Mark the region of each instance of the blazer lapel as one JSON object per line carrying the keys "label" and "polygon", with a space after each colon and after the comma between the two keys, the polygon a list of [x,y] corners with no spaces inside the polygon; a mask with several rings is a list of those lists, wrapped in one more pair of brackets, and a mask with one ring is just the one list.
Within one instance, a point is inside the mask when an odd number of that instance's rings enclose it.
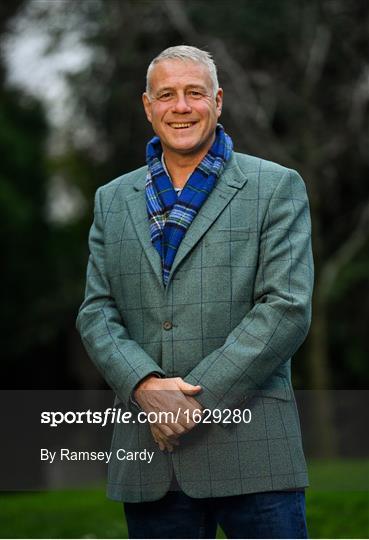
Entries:
{"label": "blazer lapel", "polygon": [[135,191],[130,197],[126,199],[127,206],[138,237],[142,245],[145,254],[155,274],[164,290],[164,286],[162,276],[162,269],[160,257],[158,253],[152,244],[151,239],[146,204],[145,190],[146,176],[144,171],[137,179],[133,186]]}
{"label": "blazer lapel", "polygon": [[176,269],[190,251],[206,232],[219,215],[230,202],[239,189],[247,182],[247,178],[238,165],[236,157],[233,151],[231,158],[219,179],[214,188],[191,224],[182,241],[176,254],[169,277],[168,286]]}
{"label": "blazer lapel", "polygon": [[[223,210],[230,202],[239,189],[247,182],[247,178],[238,165],[236,157],[232,152],[232,156],[217,183],[187,231],[180,245],[175,257],[168,280],[167,289],[174,273],[182,261],[201,238]],[[145,253],[160,284],[164,288],[162,277],[162,268],[159,254],[153,246],[151,240],[146,205],[145,190],[146,176],[145,171],[141,171],[133,185],[134,191],[132,195],[126,199],[127,206],[138,237],[141,243]]]}

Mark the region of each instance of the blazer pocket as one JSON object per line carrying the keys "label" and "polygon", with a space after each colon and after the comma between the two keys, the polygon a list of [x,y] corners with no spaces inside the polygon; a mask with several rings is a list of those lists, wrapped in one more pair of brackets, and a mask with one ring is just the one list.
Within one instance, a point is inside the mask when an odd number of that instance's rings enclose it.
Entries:
{"label": "blazer pocket", "polygon": [[226,243],[238,241],[245,241],[249,240],[250,232],[249,228],[241,227],[221,227],[223,228],[218,228],[211,231],[205,235],[205,246],[210,245],[217,243]]}

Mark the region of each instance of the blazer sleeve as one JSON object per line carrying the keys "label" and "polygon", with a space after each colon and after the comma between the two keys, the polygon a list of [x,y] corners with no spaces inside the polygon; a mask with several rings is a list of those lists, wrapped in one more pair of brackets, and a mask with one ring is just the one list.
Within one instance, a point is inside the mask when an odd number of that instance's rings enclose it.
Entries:
{"label": "blazer sleeve", "polygon": [[254,287],[254,303],[252,308],[228,336],[223,345],[206,356],[184,379],[191,384],[200,384],[204,390],[196,398],[205,407],[211,409],[217,408],[222,409],[238,406],[256,394],[271,375],[297,351],[307,335],[311,320],[311,303],[313,284],[313,261],[311,243],[311,224],[308,199],[304,182],[297,172],[288,169],[278,183],[270,199],[261,228],[259,246],[259,260]]}
{"label": "blazer sleeve", "polygon": [[76,325],[88,354],[107,383],[126,406],[131,409],[131,395],[135,387],[143,378],[152,373],[161,376],[165,376],[164,372],[152,358],[139,346],[137,342],[131,339],[118,311],[113,297],[111,293],[109,280],[105,269],[104,238],[104,214],[101,201],[101,187],[96,191],[95,202],[94,219],[89,236],[89,245],[90,253],[87,270],[85,298],[79,310]]}

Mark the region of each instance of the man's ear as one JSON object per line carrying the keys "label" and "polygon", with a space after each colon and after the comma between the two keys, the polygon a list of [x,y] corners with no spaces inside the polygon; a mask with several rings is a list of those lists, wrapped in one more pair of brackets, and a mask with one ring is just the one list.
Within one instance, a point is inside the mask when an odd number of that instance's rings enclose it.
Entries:
{"label": "man's ear", "polygon": [[152,122],[151,106],[151,102],[149,97],[147,93],[145,91],[142,95],[142,99],[144,108],[146,115],[147,118],[150,123]]}
{"label": "man's ear", "polygon": [[217,113],[218,119],[220,116],[222,111],[223,101],[223,89],[221,88],[219,88],[217,92],[215,97]]}

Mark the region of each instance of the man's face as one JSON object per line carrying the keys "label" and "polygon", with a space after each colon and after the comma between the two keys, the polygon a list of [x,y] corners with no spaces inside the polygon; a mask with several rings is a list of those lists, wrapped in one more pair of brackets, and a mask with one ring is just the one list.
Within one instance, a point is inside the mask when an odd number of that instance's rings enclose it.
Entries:
{"label": "man's face", "polygon": [[196,62],[177,60],[162,60],[152,68],[150,80],[151,84],[150,96],[144,93],[143,100],[146,115],[154,130],[161,140],[164,152],[170,152],[183,155],[188,154],[194,155],[207,152],[213,142],[217,121],[221,113],[223,91],[219,89],[215,97],[210,75],[205,65]]}

